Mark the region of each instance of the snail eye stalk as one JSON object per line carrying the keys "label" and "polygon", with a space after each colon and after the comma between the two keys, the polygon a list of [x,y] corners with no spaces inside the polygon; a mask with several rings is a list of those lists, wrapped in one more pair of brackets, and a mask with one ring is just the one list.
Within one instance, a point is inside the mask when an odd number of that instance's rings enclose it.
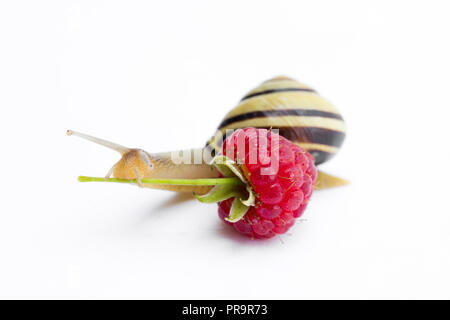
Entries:
{"label": "snail eye stalk", "polygon": [[72,130],[67,130],[66,133],[69,136],[77,136],[83,139],[88,140],[95,143],[116,151],[122,154],[123,155],[129,152],[130,148],[125,147],[116,143],[115,143],[102,139]]}

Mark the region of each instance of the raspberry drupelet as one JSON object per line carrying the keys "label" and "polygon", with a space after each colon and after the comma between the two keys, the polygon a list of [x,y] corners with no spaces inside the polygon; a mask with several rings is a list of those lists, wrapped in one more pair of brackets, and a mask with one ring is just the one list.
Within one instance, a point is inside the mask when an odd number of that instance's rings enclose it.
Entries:
{"label": "raspberry drupelet", "polygon": [[281,136],[265,129],[245,128],[236,131],[224,141],[222,151],[225,156],[233,160],[241,170],[245,179],[252,190],[256,199],[254,206],[250,206],[243,217],[238,221],[231,223],[226,219],[229,215],[234,198],[227,199],[219,202],[219,217],[227,224],[233,227],[239,232],[253,238],[270,238],[278,234],[285,234],[295,222],[303,213],[311,196],[317,175],[314,159],[308,152]]}

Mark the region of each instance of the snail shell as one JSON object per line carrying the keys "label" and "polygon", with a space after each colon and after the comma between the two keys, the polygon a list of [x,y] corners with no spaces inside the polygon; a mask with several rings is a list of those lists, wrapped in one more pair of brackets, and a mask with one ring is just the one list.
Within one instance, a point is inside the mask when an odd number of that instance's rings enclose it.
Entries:
{"label": "snail shell", "polygon": [[235,108],[228,113],[218,127],[216,134],[205,144],[213,153],[220,151],[227,129],[234,129],[250,127],[269,129],[278,129],[280,134],[308,151],[315,159],[316,166],[332,158],[338,151],[344,141],[346,129],[343,119],[335,107],[322,97],[313,89],[288,77],[280,76],[264,82],[259,86],[246,94]]}

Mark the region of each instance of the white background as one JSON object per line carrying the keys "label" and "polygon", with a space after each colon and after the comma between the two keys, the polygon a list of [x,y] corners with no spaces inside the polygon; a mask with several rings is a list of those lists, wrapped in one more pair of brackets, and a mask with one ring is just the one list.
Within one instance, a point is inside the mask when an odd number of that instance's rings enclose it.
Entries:
{"label": "white background", "polygon": [[[0,5],[0,166],[0,298],[345,298],[450,298],[449,124],[450,23],[446,1],[233,1],[2,1]],[[117,153],[66,135],[65,129],[75,129],[152,152],[202,146],[226,113],[249,90],[268,78],[281,74],[291,76],[314,87],[344,114],[349,134],[340,153],[321,169],[352,180],[350,186],[315,193],[302,222],[298,222],[282,240],[254,241],[239,236],[218,220],[215,205],[204,205],[167,192],[114,184],[82,184],[75,181],[78,174],[101,176],[119,159]]]}

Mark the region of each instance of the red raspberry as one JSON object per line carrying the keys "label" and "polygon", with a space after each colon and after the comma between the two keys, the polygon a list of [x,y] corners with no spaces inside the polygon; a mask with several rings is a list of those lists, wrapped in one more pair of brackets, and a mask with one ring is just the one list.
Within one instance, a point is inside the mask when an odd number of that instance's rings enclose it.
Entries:
{"label": "red raspberry", "polygon": [[[250,208],[241,220],[231,223],[225,220],[229,214],[233,198],[219,202],[219,217],[226,223],[232,226],[241,233],[254,238],[270,238],[277,234],[283,234],[295,223],[295,219],[302,215],[311,196],[317,175],[313,157],[303,149],[283,137],[264,129],[247,128],[238,130],[226,139],[223,145],[223,154],[238,163],[247,180],[251,186],[256,196],[256,204]],[[270,170],[269,174],[264,174],[261,169]],[[245,145],[244,153],[240,146]]]}

